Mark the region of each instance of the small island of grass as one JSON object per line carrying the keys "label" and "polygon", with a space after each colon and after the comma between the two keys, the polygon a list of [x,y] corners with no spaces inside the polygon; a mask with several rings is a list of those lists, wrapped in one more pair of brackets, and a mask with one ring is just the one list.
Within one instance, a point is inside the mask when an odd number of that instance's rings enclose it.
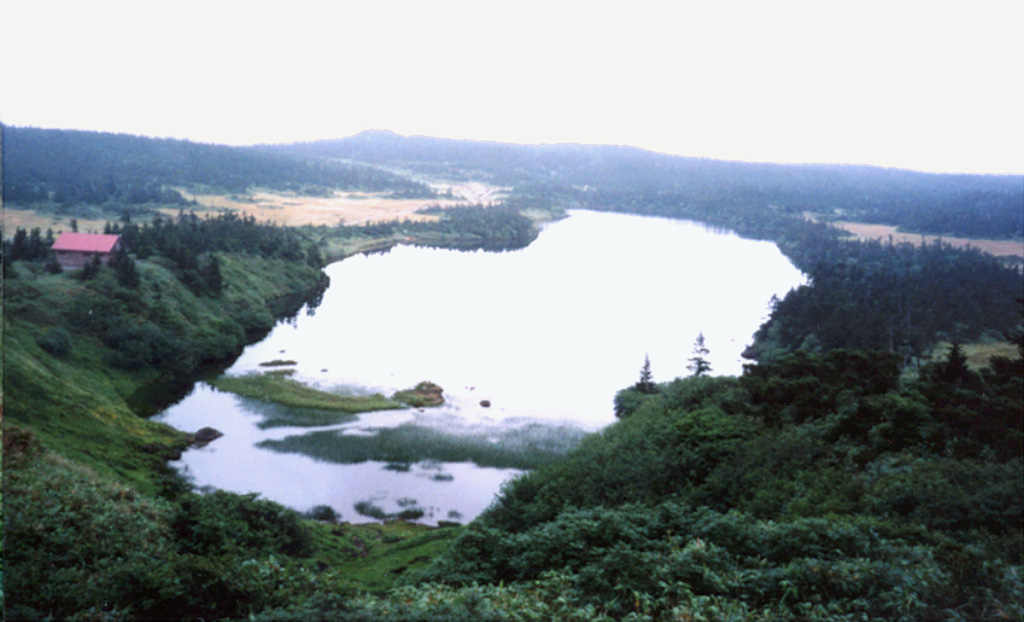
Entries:
{"label": "small island of grass", "polygon": [[313,388],[292,379],[276,374],[258,374],[254,373],[241,376],[222,376],[210,382],[216,388],[243,396],[293,407],[354,413],[403,408],[403,404],[389,399],[380,394],[357,396],[340,394]]}
{"label": "small island of grass", "polygon": [[291,360],[275,359],[273,360],[267,361],[259,363],[259,367],[272,367],[293,366],[297,364],[297,361]]}

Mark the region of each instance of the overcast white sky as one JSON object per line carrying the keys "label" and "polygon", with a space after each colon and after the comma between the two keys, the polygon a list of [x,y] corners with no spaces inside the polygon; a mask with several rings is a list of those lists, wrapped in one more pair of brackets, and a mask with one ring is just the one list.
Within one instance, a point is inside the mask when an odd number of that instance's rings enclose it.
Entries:
{"label": "overcast white sky", "polygon": [[344,137],[368,129],[390,129],[399,133],[529,143],[571,142],[625,144],[676,154],[757,161],[863,163],[935,171],[1024,173],[1024,4],[1023,0],[791,2],[683,2],[438,1],[230,2],[0,0],[0,120],[9,125],[90,129],[234,144]]}

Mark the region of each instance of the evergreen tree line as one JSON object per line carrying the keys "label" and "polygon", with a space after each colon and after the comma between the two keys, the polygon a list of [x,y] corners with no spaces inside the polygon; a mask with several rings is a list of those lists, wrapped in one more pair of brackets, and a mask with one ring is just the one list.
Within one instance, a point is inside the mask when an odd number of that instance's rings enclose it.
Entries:
{"label": "evergreen tree line", "polygon": [[267,223],[260,223],[253,217],[227,212],[202,218],[191,212],[181,211],[176,218],[155,217],[152,222],[139,225],[129,220],[123,223],[108,223],[104,232],[121,235],[123,243],[141,260],[157,254],[174,263],[179,280],[195,292],[216,296],[220,295],[223,283],[216,252],[237,253],[304,262],[319,269],[322,260],[315,244],[305,242],[296,231]]}
{"label": "evergreen tree line", "polygon": [[[157,214],[150,223],[137,224],[126,216],[123,222],[105,224],[104,233],[121,235],[123,249],[113,254],[109,263],[120,283],[127,287],[136,287],[139,282],[136,261],[158,256],[171,263],[179,280],[197,294],[219,296],[224,288],[217,252],[237,253],[302,262],[316,268],[322,267],[322,256],[314,243],[307,243],[297,231],[267,223],[258,223],[254,217],[239,216],[231,211],[201,218],[194,213],[181,211],[175,219]],[[38,227],[28,231],[18,227],[12,239],[4,241],[3,263],[6,276],[13,277],[18,273],[9,269],[12,262],[18,260],[44,262],[50,272],[61,272],[60,267],[51,249],[54,239],[52,230],[48,229],[44,237]],[[98,258],[84,266],[78,276],[84,280],[93,279],[101,268]]]}
{"label": "evergreen tree line", "polygon": [[940,241],[921,245],[876,241],[852,241],[836,228],[780,212],[764,211],[754,203],[727,208],[718,197],[696,205],[678,202],[675,194],[662,197],[632,197],[622,203],[600,201],[589,206],[641,214],[693,219],[730,229],[748,237],[775,240],[782,251],[809,279],[808,285],[795,289],[774,304],[772,315],[755,337],[755,346],[747,352],[752,358],[770,357],[800,349],[827,350],[832,348],[883,349],[902,354],[906,363],[926,353],[935,342],[946,338],[976,339],[987,333],[999,336],[1017,325],[1016,299],[1024,285],[1019,269],[976,249],[953,247]]}
{"label": "evergreen tree line", "polygon": [[4,239],[3,248],[4,266],[9,265],[9,262],[17,260],[39,261],[48,259],[52,255],[51,248],[55,240],[53,230],[48,228],[44,236],[38,226],[29,230],[18,227],[11,239]]}
{"label": "evergreen tree line", "polygon": [[1017,324],[1017,300],[1024,285],[1019,271],[980,251],[954,248],[939,242],[919,246],[872,241],[855,243],[841,240],[820,239],[817,246],[803,245],[804,262],[814,259],[815,263],[805,268],[810,284],[796,288],[775,304],[770,318],[758,331],[750,355],[765,361],[782,352],[844,348],[880,349],[901,354],[906,364],[927,354],[936,341],[949,338],[976,339],[988,334],[998,337],[1012,330]]}
{"label": "evergreen tree line", "polygon": [[418,244],[440,247],[477,248],[490,251],[499,251],[523,248],[533,241],[538,233],[531,220],[523,215],[516,209],[502,205],[471,204],[457,207],[431,206],[421,209],[420,213],[438,216],[437,221],[414,221],[410,220],[377,222],[356,226],[339,225],[334,232],[343,237],[385,237],[399,235],[413,237]]}

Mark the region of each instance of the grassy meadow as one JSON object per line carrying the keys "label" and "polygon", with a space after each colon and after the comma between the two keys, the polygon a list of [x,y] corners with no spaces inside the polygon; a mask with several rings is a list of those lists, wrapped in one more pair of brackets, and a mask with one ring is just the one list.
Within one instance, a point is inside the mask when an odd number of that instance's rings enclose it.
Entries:
{"label": "grassy meadow", "polygon": [[380,394],[360,396],[352,395],[345,395],[313,388],[294,380],[275,373],[252,373],[241,376],[222,376],[211,381],[212,385],[219,389],[247,397],[300,409],[320,411],[336,411],[349,414],[403,408],[404,404],[389,399]]}

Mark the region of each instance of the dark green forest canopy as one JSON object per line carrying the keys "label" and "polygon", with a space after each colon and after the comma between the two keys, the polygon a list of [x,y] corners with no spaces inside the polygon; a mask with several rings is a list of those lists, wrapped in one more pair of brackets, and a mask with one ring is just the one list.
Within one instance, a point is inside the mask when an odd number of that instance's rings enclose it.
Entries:
{"label": "dark green forest canopy", "polygon": [[110,133],[14,127],[4,127],[5,201],[15,204],[100,205],[185,204],[186,200],[174,187],[197,187],[229,192],[243,192],[255,186],[312,194],[321,194],[332,189],[389,192],[405,197],[432,197],[436,194],[424,184],[364,165],[347,165],[321,159],[286,156],[253,149]]}

